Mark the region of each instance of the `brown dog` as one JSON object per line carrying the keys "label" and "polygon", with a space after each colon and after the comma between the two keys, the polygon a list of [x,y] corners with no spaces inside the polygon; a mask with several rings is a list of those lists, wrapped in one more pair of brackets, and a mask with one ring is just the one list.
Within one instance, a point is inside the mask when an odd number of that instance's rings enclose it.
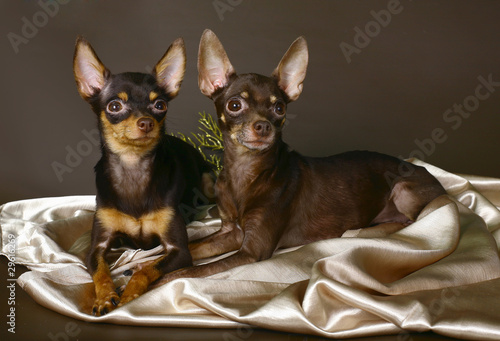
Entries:
{"label": "brown dog", "polygon": [[281,137],[288,103],[297,99],[301,93],[308,60],[306,40],[300,36],[290,47],[270,78],[256,74],[236,74],[220,42],[212,31],[206,30],[201,39],[198,64],[200,90],[214,101],[224,141],[224,167],[217,181],[218,206],[222,220],[221,231],[188,245],[194,260],[237,250],[235,254],[221,260],[201,266],[186,268],[164,276],[154,286],[182,277],[203,277],[237,266],[269,258],[277,248],[294,246],[340,236],[347,230],[384,223],[411,224],[428,203],[445,192],[440,183],[424,169],[390,156],[372,152],[356,151],[323,158],[309,158],[289,149]]}

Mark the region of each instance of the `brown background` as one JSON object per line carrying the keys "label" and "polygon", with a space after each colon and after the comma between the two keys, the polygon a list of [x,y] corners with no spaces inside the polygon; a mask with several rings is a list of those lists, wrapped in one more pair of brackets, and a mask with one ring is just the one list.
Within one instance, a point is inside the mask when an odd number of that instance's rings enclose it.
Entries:
{"label": "brown background", "polygon": [[[368,149],[404,157],[412,154],[449,171],[487,176],[500,177],[498,128],[500,124],[500,86],[487,99],[478,101],[478,106],[466,119],[451,113],[452,122],[446,122],[442,114],[469,99],[471,104],[480,76],[500,81],[500,1],[409,1],[329,1],[210,0],[202,1],[135,1],[61,0],[57,13],[43,16],[39,1],[0,1],[2,42],[0,59],[2,67],[2,105],[0,127],[0,203],[27,198],[94,193],[93,167],[99,156],[99,148],[92,145],[82,131],[95,128],[96,120],[88,105],[79,98],[72,75],[72,58],[75,38],[81,33],[88,38],[102,60],[113,72],[144,71],[153,66],[176,37],[183,37],[186,42],[188,58],[187,72],[179,97],[171,103],[168,115],[168,131],[188,133],[197,129],[198,111],[214,113],[213,104],[198,91],[196,61],[198,44],[203,29],[210,28],[218,35],[237,71],[270,74],[292,41],[303,34],[309,43],[310,62],[302,96],[289,106],[285,139],[295,149],[307,155],[322,156],[357,149]],[[368,28],[372,37],[369,42],[358,37],[359,53],[353,53],[349,64],[340,47],[343,42],[355,47],[356,27],[363,31]],[[26,21],[40,24],[35,34],[19,45],[17,54],[8,38],[12,34],[22,35]],[[71,173],[64,173],[59,180],[52,167],[54,161],[64,165],[70,149],[76,151],[78,146],[85,155],[78,159],[72,158]],[[423,148],[416,140],[429,142],[437,128],[438,140],[433,149],[428,142]],[[374,13],[385,20],[384,26],[375,23]],[[381,13],[393,9],[390,21]],[[221,3],[227,6],[224,11],[214,6]]]}
{"label": "brown background", "polygon": [[[62,0],[56,13],[53,4],[51,15],[45,13],[38,0],[0,0],[0,32],[4,37],[0,46],[1,81],[0,160],[0,203],[29,198],[94,193],[93,167],[99,156],[98,146],[83,150],[86,154],[59,180],[51,166],[55,161],[65,165],[68,151],[90,146],[83,132],[94,129],[96,121],[89,107],[78,96],[72,74],[72,58],[75,38],[81,33],[88,38],[105,64],[114,72],[145,71],[154,65],[174,39],[181,36],[186,42],[188,57],[187,73],[179,96],[169,107],[168,129],[173,132],[197,131],[197,112],[204,111],[214,113],[212,104],[197,89],[196,55],[200,36],[205,27],[214,30],[223,43],[237,71],[270,74],[292,41],[299,35],[305,35],[309,44],[310,62],[303,93],[297,102],[290,105],[285,139],[294,148],[308,155],[320,156],[356,149],[369,149],[404,157],[418,153],[426,161],[453,172],[500,177],[498,128],[500,124],[500,86],[467,117],[450,123],[444,120],[443,113],[468,99],[472,101],[481,76],[500,81],[500,2],[479,0],[399,1],[350,1],[234,0],[134,1]],[[18,339],[48,339],[50,333],[58,336],[69,323],[76,323],[81,332],[76,339],[138,339],[145,335],[178,339],[220,339],[227,336],[224,331],[135,328],[81,323],[39,306],[18,287]],[[347,61],[340,47],[343,42],[355,47],[356,29],[372,29],[370,42],[359,37],[357,42],[365,45]],[[249,339],[270,339],[303,340],[316,338],[255,331]],[[23,33],[29,36],[15,51],[9,38]],[[434,339],[435,335],[410,335],[413,340]],[[374,14],[387,20],[383,26],[375,23]],[[40,24],[35,31],[27,29],[27,22]],[[389,6],[393,11],[390,21],[383,15]],[[434,136],[439,140],[432,149],[428,139]],[[396,336],[388,338],[367,338],[371,340],[402,339]],[[217,11],[215,4],[230,6]],[[3,284],[1,297],[8,297]],[[235,331],[231,330],[230,338],[235,340]],[[426,141],[424,149],[417,141]],[[1,272],[6,272],[3,258]],[[452,120],[460,117],[452,112]]]}

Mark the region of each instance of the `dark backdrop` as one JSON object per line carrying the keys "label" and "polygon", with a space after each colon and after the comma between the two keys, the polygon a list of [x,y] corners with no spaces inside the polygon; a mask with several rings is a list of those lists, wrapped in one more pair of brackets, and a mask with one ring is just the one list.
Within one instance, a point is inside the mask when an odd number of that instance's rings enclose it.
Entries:
{"label": "dark backdrop", "polygon": [[[370,149],[402,157],[415,156],[451,172],[500,177],[500,167],[498,129],[500,125],[500,2],[475,0],[393,1],[296,1],[242,0],[168,1],[28,0],[11,1],[1,0],[0,5],[1,61],[0,180],[0,203],[26,198],[86,194],[94,194],[93,166],[100,155],[89,134],[95,126],[96,120],[88,105],[79,98],[72,75],[72,58],[75,39],[81,33],[91,42],[101,59],[113,72],[146,71],[154,65],[175,38],[184,37],[187,46],[188,62],[186,76],[179,97],[172,102],[168,114],[168,130],[187,133],[197,129],[198,111],[214,113],[213,104],[198,91],[196,63],[198,43],[203,30],[210,27],[218,35],[237,71],[270,74],[291,42],[299,35],[304,35],[309,43],[310,62],[302,96],[289,106],[285,139],[294,148],[307,155],[319,156],[357,149]],[[53,168],[54,162],[68,166],[72,171],[57,175]]]}

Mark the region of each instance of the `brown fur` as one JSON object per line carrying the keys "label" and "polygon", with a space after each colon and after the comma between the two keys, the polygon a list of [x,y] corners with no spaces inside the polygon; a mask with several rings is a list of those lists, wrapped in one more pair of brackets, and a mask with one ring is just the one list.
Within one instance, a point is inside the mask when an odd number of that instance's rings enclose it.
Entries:
{"label": "brown fur", "polygon": [[214,101],[219,117],[219,123],[224,139],[224,168],[216,182],[217,202],[223,225],[219,232],[190,244],[193,259],[208,257],[238,249],[235,254],[221,260],[200,266],[183,269],[163,276],[155,285],[159,285],[180,277],[198,277],[207,276],[236,266],[269,258],[277,248],[294,246],[330,238],[340,237],[345,231],[383,223],[396,224],[402,226],[412,223],[427,203],[446,192],[440,183],[425,169],[387,155],[363,151],[350,152],[323,158],[309,158],[290,150],[281,137],[287,103],[297,99],[302,89],[308,57],[305,39],[301,37],[293,43],[270,78],[256,74],[236,75],[217,37],[208,29],[202,36],[199,55],[199,82],[201,90]]}

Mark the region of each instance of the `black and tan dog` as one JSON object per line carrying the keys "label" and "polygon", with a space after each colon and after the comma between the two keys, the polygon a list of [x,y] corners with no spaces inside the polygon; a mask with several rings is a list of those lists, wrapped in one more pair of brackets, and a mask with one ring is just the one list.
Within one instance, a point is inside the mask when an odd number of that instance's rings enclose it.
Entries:
{"label": "black and tan dog", "polygon": [[[119,305],[124,304],[143,293],[149,285],[163,274],[192,264],[184,221],[179,210],[179,204],[192,205],[195,189],[210,190],[210,167],[196,150],[182,141],[165,133],[164,129],[168,103],[177,95],[185,70],[185,47],[182,39],[177,39],[157,64],[151,74],[135,73],[112,74],[101,62],[88,42],[80,37],[76,44],[74,60],[74,73],[80,95],[89,103],[97,115],[101,134],[102,156],[96,167],[97,206],[92,231],[91,247],[87,260],[88,269],[94,281],[96,297],[92,313],[96,315],[104,315]],[[134,273],[120,298],[116,292],[105,257],[108,251],[118,239],[125,239],[133,246],[147,249],[160,244],[165,247],[165,255]]]}
{"label": "black and tan dog", "polygon": [[308,60],[306,39],[300,37],[292,44],[270,77],[254,74],[236,74],[220,42],[212,31],[206,30],[201,39],[198,64],[200,90],[214,101],[224,141],[224,168],[220,174],[216,186],[218,207],[222,218],[222,226],[219,232],[189,245],[194,260],[236,250],[235,254],[221,260],[201,266],[183,269],[166,275],[157,282],[156,286],[180,277],[200,277],[210,275],[236,266],[269,258],[277,248],[294,246],[340,236],[347,230],[365,227],[383,223],[392,223],[402,226],[412,223],[427,203],[446,192],[440,183],[424,169],[387,155],[370,152],[350,152],[323,158],[305,157],[290,149],[281,139],[288,103],[297,99],[301,93]]}

